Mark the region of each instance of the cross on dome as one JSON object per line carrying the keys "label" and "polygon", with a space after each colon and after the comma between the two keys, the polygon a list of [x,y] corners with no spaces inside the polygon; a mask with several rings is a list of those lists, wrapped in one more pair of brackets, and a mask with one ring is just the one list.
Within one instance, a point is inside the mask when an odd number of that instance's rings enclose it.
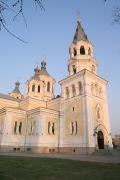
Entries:
{"label": "cross on dome", "polygon": [[41,70],[42,68],[46,69],[46,62],[43,60],[41,63]]}

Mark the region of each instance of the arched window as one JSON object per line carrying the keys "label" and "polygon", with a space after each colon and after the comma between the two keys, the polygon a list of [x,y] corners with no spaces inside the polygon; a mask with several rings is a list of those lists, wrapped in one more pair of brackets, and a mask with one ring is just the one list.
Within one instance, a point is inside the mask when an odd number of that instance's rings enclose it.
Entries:
{"label": "arched window", "polygon": [[54,136],[55,132],[55,125],[53,121],[52,126],[52,133]]}
{"label": "arched window", "polygon": [[77,125],[77,121],[73,122],[71,122],[70,125],[70,130],[71,128],[70,132],[71,130],[71,135],[76,135],[77,133],[77,127],[78,129]]}
{"label": "arched window", "polygon": [[40,85],[38,85],[38,93],[40,93]]}
{"label": "arched window", "polygon": [[95,95],[98,96],[98,84],[95,84]]}
{"label": "arched window", "polygon": [[91,49],[89,47],[88,51],[88,55],[92,56],[91,55]]}
{"label": "arched window", "polygon": [[55,132],[55,123],[53,122],[48,122],[48,134],[53,134],[54,136]]}
{"label": "arched window", "polygon": [[74,47],[74,56],[78,55],[77,54],[77,51]]}
{"label": "arched window", "polygon": [[99,120],[101,116],[100,113],[100,108],[98,106],[97,111],[97,117]]}
{"label": "arched window", "polygon": [[28,94],[30,89],[28,85]]}
{"label": "arched window", "polygon": [[72,85],[72,90],[73,98],[76,94],[76,92],[75,85]]}
{"label": "arched window", "polygon": [[50,92],[50,82],[48,82],[47,85],[47,92]]}
{"label": "arched window", "polygon": [[21,135],[22,129],[22,122],[20,122],[19,127],[19,132]]}
{"label": "arched window", "polygon": [[95,73],[95,65],[92,65],[92,70],[91,68],[92,73]]}
{"label": "arched window", "polygon": [[36,91],[35,90],[35,85],[32,85],[32,92]]}
{"label": "arched window", "polygon": [[85,50],[84,46],[81,46],[80,49],[80,53],[81,55],[85,55]]}
{"label": "arched window", "polygon": [[96,116],[99,121],[101,118],[101,108],[99,104],[96,106]]}
{"label": "arched window", "polygon": [[50,134],[50,128],[51,124],[52,123],[48,122],[48,134]]}
{"label": "arched window", "polygon": [[14,134],[18,133],[17,132],[17,121],[15,121],[14,130]]}
{"label": "arched window", "polygon": [[83,89],[82,84],[82,82],[80,82],[78,83],[79,89],[79,94],[82,94]]}
{"label": "arched window", "polygon": [[70,88],[66,87],[66,97],[68,100],[69,96],[69,89]]}
{"label": "arched window", "polygon": [[99,87],[99,96],[102,97],[102,92],[103,92],[101,87]]}
{"label": "arched window", "polygon": [[73,67],[73,74],[76,74],[76,68],[74,64]]}

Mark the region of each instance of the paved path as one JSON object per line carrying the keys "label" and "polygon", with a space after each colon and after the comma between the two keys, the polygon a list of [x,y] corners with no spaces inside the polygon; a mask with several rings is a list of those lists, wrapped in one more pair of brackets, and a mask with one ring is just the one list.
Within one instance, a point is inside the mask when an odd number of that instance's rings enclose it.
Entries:
{"label": "paved path", "polygon": [[14,156],[27,157],[31,157],[46,158],[53,158],[66,159],[73,160],[84,161],[97,162],[112,163],[120,163],[120,154],[118,155],[78,155],[62,154],[40,154],[30,153],[20,152],[22,153],[16,152],[18,153],[14,152],[0,152],[0,156]]}

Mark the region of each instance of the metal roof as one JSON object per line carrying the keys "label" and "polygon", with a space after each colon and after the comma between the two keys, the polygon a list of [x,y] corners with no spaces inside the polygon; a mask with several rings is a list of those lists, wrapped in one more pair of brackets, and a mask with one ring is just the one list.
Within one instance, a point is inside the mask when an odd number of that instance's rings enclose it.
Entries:
{"label": "metal roof", "polygon": [[7,95],[0,93],[0,98],[9,100],[14,101],[20,102],[20,100],[10,96],[11,95]]}
{"label": "metal roof", "polygon": [[75,34],[73,39],[73,43],[77,43],[76,42],[81,40],[89,42],[87,35],[85,34],[84,30],[81,25],[80,21],[77,21],[77,26]]}

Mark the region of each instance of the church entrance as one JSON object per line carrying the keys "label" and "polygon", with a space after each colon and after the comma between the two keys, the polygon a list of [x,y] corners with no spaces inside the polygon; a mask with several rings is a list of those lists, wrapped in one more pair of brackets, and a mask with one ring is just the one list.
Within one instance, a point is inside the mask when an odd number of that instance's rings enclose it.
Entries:
{"label": "church entrance", "polygon": [[98,140],[98,148],[100,149],[104,149],[104,136],[102,132],[103,131],[98,131],[97,142]]}

